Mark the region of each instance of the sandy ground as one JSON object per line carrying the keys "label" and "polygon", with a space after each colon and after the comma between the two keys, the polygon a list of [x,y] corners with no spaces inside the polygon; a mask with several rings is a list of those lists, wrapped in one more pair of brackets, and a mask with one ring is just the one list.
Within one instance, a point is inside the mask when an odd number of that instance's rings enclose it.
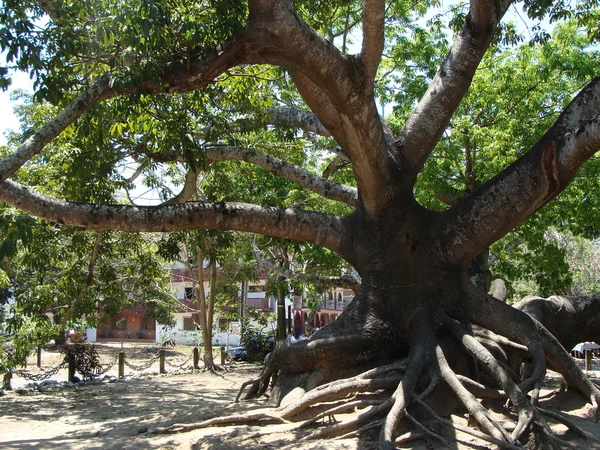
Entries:
{"label": "sandy ground", "polygon": [[[227,371],[217,374],[198,372],[181,374],[153,375],[147,374],[117,382],[107,382],[48,389],[43,392],[15,390],[0,397],[0,449],[212,449],[260,449],[307,450],[368,449],[375,448],[376,435],[355,439],[312,441],[299,441],[301,435],[286,425],[253,425],[218,427],[171,435],[157,435],[152,431],[176,423],[193,423],[204,419],[234,414],[268,406],[262,401],[236,404],[232,402],[241,383],[257,375],[259,371],[257,367],[245,364],[233,364]],[[564,392],[541,402],[546,409],[564,412],[592,438],[584,441],[561,424],[549,420],[556,433],[576,448],[600,449],[600,426],[587,419],[590,408],[582,397],[572,392]],[[448,439],[458,437],[463,443],[453,445],[455,449],[492,448],[469,436],[446,429],[442,431]],[[424,449],[441,448],[437,442],[421,440],[406,444],[403,448]],[[557,374],[551,373],[542,395],[558,387],[562,381]],[[452,416],[454,421],[466,424],[464,416]],[[593,371],[591,376],[599,375],[600,371]],[[148,349],[145,353],[152,354],[153,349]],[[336,416],[337,420],[345,418]]]}

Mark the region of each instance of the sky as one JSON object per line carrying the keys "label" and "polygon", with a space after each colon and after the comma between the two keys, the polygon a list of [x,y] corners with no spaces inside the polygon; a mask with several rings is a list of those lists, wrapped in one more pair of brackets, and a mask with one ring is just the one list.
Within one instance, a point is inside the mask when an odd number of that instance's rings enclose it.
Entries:
{"label": "sky", "polygon": [[10,101],[10,94],[15,90],[20,89],[24,89],[30,92],[33,90],[32,83],[27,74],[20,72],[18,72],[12,75],[12,79],[13,83],[10,87],[8,91],[0,91],[0,145],[6,145],[6,132],[9,130],[18,130],[19,126],[19,121],[13,113],[13,109],[16,103]]}

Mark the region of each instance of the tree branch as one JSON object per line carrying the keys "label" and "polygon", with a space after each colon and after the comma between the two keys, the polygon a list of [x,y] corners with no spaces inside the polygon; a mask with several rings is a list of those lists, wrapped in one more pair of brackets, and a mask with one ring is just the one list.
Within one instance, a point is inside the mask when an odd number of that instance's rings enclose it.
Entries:
{"label": "tree branch", "polygon": [[347,275],[339,277],[327,277],[316,274],[299,273],[285,268],[279,265],[274,264],[263,257],[255,245],[254,250],[257,263],[262,267],[268,270],[286,278],[303,283],[313,284],[321,286],[327,286],[337,288],[342,288],[351,289],[356,293],[360,285],[360,281],[351,276]]}
{"label": "tree branch", "polygon": [[365,65],[366,74],[369,80],[370,89],[373,89],[373,81],[380,63],[384,46],[385,0],[365,0],[363,8],[363,37],[361,55]]}
{"label": "tree branch", "polygon": [[330,131],[323,125],[313,111],[306,111],[298,109],[286,107],[276,107],[270,109],[267,118],[267,123],[271,124],[275,124],[283,122],[304,131],[311,132],[323,136],[331,136]]}
{"label": "tree branch", "polygon": [[197,183],[198,173],[191,170],[188,170],[185,178],[184,185],[181,191],[176,196],[163,203],[166,205],[184,203],[192,199],[197,192]]}
{"label": "tree branch", "polygon": [[444,219],[439,222],[440,239],[449,243],[448,249],[450,257],[455,260],[471,259],[483,249],[495,242],[561,192],[575,176],[578,168],[600,148],[600,76],[590,82],[565,109],[559,118],[533,148],[495,177],[463,199],[453,208],[443,213]]}
{"label": "tree branch", "polygon": [[[282,122],[303,131],[313,133],[322,136],[327,137],[331,136],[330,131],[321,123],[316,115],[311,111],[307,111],[295,108],[280,106],[271,108],[268,110],[264,121],[249,124],[245,123],[243,119],[230,125],[226,126],[227,131],[232,132],[247,132],[259,129],[263,129],[265,125],[275,125]],[[209,140],[208,136],[215,135],[215,128],[211,126],[205,126],[200,129],[196,136],[197,137],[204,140]]]}
{"label": "tree branch", "polygon": [[65,327],[67,322],[72,319],[72,314],[74,310],[81,302],[89,290],[93,282],[94,278],[95,269],[100,247],[103,241],[104,235],[102,231],[98,231],[96,236],[90,257],[88,268],[88,273],[85,282],[76,299],[69,298],[68,312],[63,315],[61,322],[62,327]]}
{"label": "tree branch", "polygon": [[0,187],[0,200],[10,204],[26,212],[53,222],[73,226],[99,230],[111,229],[132,232],[159,232],[178,231],[202,228],[243,231],[310,242],[323,246],[341,254],[341,243],[346,227],[344,219],[319,212],[264,207],[241,203],[220,203],[190,202],[182,204],[154,206],[98,205],[63,201],[37,193],[7,179]]}
{"label": "tree branch", "polygon": [[254,164],[267,170],[278,176],[285,178],[298,184],[326,198],[342,202],[352,206],[357,206],[357,192],[356,188],[340,184],[326,179],[285,161],[263,153],[251,149],[225,146],[216,146],[207,148],[207,159],[209,164],[217,161],[234,160],[243,161]]}
{"label": "tree branch", "polygon": [[390,204],[390,187],[393,183],[391,178],[385,134],[371,90],[366,83],[363,64],[354,56],[347,57],[298,18],[288,2],[273,2],[256,0],[250,3],[251,10],[248,31],[252,38],[266,42],[262,55],[265,63],[289,67],[294,81],[302,97],[351,159],[363,206],[370,211],[383,210]]}
{"label": "tree branch", "polygon": [[[219,161],[242,161],[259,166],[278,176],[289,180],[328,199],[342,202],[351,206],[356,206],[358,194],[356,188],[334,182],[281,159],[266,154],[254,149],[228,146],[206,146],[205,150],[206,164],[209,165]],[[157,161],[162,162],[172,161],[185,162],[182,156],[173,154],[169,155],[152,153],[145,155]]]}
{"label": "tree branch", "polygon": [[57,12],[56,9],[56,1],[54,0],[39,0],[38,2],[41,8],[49,17],[53,22],[57,22],[58,18]]}
{"label": "tree branch", "polygon": [[475,72],[480,62],[493,38],[496,26],[512,2],[511,0],[501,0],[497,2],[489,0],[472,0],[470,13],[461,32],[455,40],[452,48],[439,69],[426,92],[407,121],[401,133],[397,136],[395,145],[397,150],[407,158],[407,167],[402,168],[405,173],[416,176],[442,135],[460,102],[468,90]]}
{"label": "tree branch", "polygon": [[0,182],[4,181],[14,174],[19,168],[35,155],[39,154],[42,149],[72,123],[91,107],[102,100],[110,98],[116,95],[116,92],[110,88],[109,83],[110,77],[107,75],[101,77],[72,102],[57,114],[55,118],[26,140],[13,152],[4,157],[0,162]]}
{"label": "tree branch", "polygon": [[329,132],[340,146],[347,156],[347,144],[344,132],[342,128],[338,112],[330,100],[325,92],[307,77],[300,72],[291,73],[291,77],[300,94],[308,106],[315,114],[323,125]]}

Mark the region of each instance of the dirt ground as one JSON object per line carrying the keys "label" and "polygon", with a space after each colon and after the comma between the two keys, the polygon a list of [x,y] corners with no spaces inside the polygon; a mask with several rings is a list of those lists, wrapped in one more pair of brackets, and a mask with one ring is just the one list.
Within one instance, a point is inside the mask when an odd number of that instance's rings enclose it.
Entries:
{"label": "dirt ground", "polygon": [[[360,438],[316,441],[301,441],[302,435],[290,429],[290,425],[254,425],[216,427],[169,435],[153,434],[154,430],[177,423],[183,424],[268,407],[264,401],[234,404],[233,400],[241,383],[257,375],[259,368],[246,364],[233,364],[227,371],[216,374],[202,372],[160,375],[143,374],[130,379],[92,384],[77,384],[73,387],[60,387],[47,389],[43,392],[17,389],[0,397],[0,449],[7,449],[215,449],[259,449],[308,450],[367,449],[376,448],[376,434]],[[600,449],[600,426],[587,419],[590,409],[583,398],[574,392],[563,392],[541,402],[545,409],[564,412],[589,435],[590,439],[582,440],[562,424],[549,420],[556,433],[577,448]],[[461,444],[454,444],[456,449],[490,448],[470,436],[446,429],[441,432],[451,441],[453,436],[459,438]],[[403,448],[424,449],[441,448],[436,441],[419,440],[405,444]],[[557,388],[562,380],[558,375],[551,372],[542,395]],[[466,424],[465,416],[452,416],[455,422]],[[600,371],[592,371],[591,376],[599,375]],[[336,421],[345,418],[336,416]]]}

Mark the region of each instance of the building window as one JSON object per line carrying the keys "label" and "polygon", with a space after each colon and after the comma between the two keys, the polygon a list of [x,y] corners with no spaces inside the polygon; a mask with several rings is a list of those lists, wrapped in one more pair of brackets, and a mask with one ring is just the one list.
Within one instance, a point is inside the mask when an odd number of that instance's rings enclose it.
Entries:
{"label": "building window", "polygon": [[147,317],[144,317],[142,320],[141,329],[146,330],[155,330],[155,319]]}
{"label": "building window", "polygon": [[187,331],[195,330],[196,329],[192,317],[184,317],[184,320],[183,329]]}
{"label": "building window", "polygon": [[184,317],[184,330],[191,331],[199,330],[200,328],[200,318],[199,314],[192,314],[192,316],[190,317]]}
{"label": "building window", "polygon": [[189,300],[194,298],[194,291],[193,287],[185,287],[184,290],[184,298]]}
{"label": "building window", "polygon": [[248,289],[248,293],[249,292],[253,293],[262,292],[262,286],[258,285],[249,285]]}
{"label": "building window", "polygon": [[264,298],[248,298],[247,300],[247,304],[258,309],[267,309],[268,307],[268,299]]}
{"label": "building window", "polygon": [[114,317],[112,324],[112,328],[118,330],[127,330],[127,318],[125,317],[116,317],[115,319]]}

